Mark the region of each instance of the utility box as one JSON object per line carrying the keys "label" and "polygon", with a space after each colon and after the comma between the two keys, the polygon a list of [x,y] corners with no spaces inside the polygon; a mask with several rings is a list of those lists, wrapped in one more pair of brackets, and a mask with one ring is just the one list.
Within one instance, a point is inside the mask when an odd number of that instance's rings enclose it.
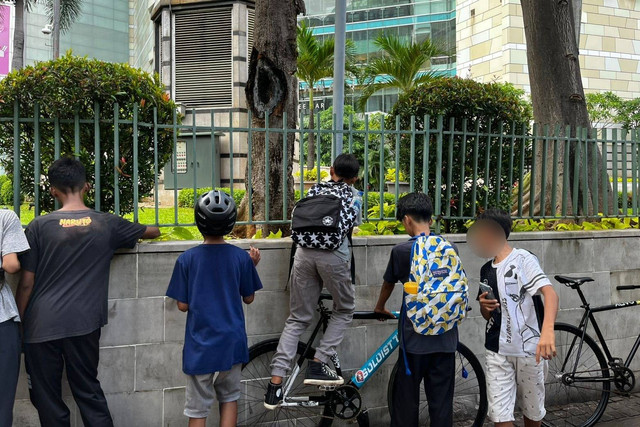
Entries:
{"label": "utility box", "polygon": [[176,150],[173,154],[171,160],[164,166],[164,186],[166,190],[189,188],[216,187],[220,186],[220,134],[216,133],[212,138],[210,134],[196,134],[195,138],[191,135],[182,134],[178,137]]}

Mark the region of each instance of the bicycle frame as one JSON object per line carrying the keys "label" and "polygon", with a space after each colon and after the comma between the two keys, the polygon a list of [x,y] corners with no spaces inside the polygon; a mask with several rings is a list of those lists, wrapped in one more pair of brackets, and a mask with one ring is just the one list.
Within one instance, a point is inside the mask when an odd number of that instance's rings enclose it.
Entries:
{"label": "bicycle frame", "polygon": [[[396,329],[384,342],[361,368],[355,372],[351,379],[351,384],[360,390],[378,369],[391,355],[397,349],[400,344],[398,330]],[[400,312],[393,312],[394,316],[398,317]]]}
{"label": "bicycle frame", "polygon": [[[310,353],[312,346],[319,332],[321,327],[325,328],[331,312],[324,305],[320,304],[318,310],[320,313],[320,318],[311,335],[308,341],[309,345],[305,349],[305,351],[297,361],[293,370],[286,382],[284,388],[282,407],[291,406],[299,406],[302,402],[308,406],[318,406],[326,401],[326,396],[320,396],[288,397],[294,383],[302,368],[304,361],[313,357]],[[398,331],[396,328],[392,333],[374,353],[368,361],[355,373],[351,379],[350,384],[359,389],[362,388],[365,384],[378,369],[399,346],[399,338]],[[342,376],[342,372],[338,356],[336,353],[332,361],[338,375]],[[354,315],[354,319],[368,319],[371,317],[359,317],[357,311]],[[391,312],[394,316],[398,317],[400,312]]]}
{"label": "bicycle frame", "polygon": [[[593,314],[598,313],[632,307],[640,305],[640,300],[594,307],[592,308],[586,299],[583,292],[579,286],[572,286],[578,293],[582,303],[582,307],[585,311],[580,322],[578,327],[582,332],[581,340],[579,344],[577,357],[572,371],[575,376],[577,370],[584,341],[589,324],[592,324],[597,337],[608,361],[610,366],[614,366],[619,359],[615,358],[612,354],[607,344],[604,336]],[[636,340],[626,360],[621,366],[628,368],[635,357],[640,346],[640,335]],[[574,376],[573,382],[598,382],[609,381],[609,379],[601,378],[583,378]],[[575,344],[575,339],[571,346],[572,349]]]}

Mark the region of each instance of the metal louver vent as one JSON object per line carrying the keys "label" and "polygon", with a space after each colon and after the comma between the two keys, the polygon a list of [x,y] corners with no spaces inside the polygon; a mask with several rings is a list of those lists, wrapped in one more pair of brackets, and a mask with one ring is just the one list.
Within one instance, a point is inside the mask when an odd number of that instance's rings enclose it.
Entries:
{"label": "metal louver vent", "polygon": [[204,10],[175,14],[175,101],[182,103],[187,107],[220,107],[232,105],[232,44],[231,9]]}
{"label": "metal louver vent", "polygon": [[248,51],[247,54],[247,64],[250,59],[251,52],[253,47],[254,34],[255,16],[255,9],[248,9],[248,13],[247,46]]}

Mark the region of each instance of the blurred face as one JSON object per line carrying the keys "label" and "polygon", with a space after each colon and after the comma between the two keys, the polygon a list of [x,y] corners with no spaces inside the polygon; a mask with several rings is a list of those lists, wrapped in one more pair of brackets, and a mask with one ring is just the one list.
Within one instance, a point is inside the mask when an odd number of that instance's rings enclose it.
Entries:
{"label": "blurred face", "polygon": [[477,220],[467,233],[467,240],[472,250],[478,257],[485,258],[495,258],[506,244],[506,238],[504,230],[496,222],[489,220]]}

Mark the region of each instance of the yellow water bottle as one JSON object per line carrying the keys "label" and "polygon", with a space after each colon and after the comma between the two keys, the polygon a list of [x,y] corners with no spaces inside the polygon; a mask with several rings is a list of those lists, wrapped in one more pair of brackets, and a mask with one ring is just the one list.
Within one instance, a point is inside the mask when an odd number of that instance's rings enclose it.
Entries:
{"label": "yellow water bottle", "polygon": [[419,284],[416,282],[407,282],[403,284],[404,291],[405,293],[410,294],[417,294]]}

